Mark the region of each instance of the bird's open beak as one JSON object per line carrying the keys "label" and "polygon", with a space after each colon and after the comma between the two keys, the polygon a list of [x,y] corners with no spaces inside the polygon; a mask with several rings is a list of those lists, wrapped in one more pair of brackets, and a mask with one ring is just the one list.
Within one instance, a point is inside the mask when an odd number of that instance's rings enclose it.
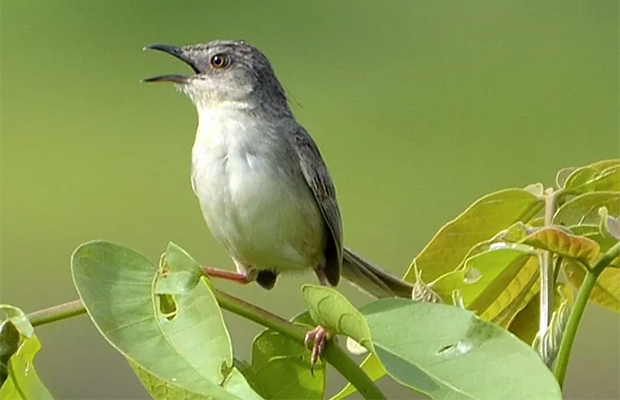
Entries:
{"label": "bird's open beak", "polygon": [[[152,44],[144,47],[143,50],[156,50],[165,52],[181,60],[190,66],[196,74],[201,73],[196,64],[196,60],[192,59],[188,53],[181,48],[176,46],[164,44]],[[187,84],[190,80],[191,76],[176,74],[168,74],[164,75],[160,75],[142,79],[142,82],[171,82],[183,84]]]}

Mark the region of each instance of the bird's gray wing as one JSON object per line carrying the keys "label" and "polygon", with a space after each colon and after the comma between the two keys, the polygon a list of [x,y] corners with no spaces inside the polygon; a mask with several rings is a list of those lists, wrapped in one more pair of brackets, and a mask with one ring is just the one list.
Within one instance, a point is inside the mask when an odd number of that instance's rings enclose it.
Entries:
{"label": "bird's gray wing", "polygon": [[335,188],[325,163],[316,144],[303,127],[299,125],[292,136],[293,144],[298,156],[301,169],[306,182],[313,193],[320,208],[330,233],[327,243],[325,273],[330,284],[334,286],[338,285],[343,257],[343,234],[341,216],[337,201]]}

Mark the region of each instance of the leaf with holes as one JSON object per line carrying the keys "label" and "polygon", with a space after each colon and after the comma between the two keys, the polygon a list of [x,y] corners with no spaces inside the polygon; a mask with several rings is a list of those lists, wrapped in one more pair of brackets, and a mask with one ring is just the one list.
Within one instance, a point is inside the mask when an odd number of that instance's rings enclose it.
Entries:
{"label": "leaf with holes", "polygon": [[234,367],[230,338],[225,327],[221,311],[196,262],[178,246],[170,244],[162,257],[158,268],[142,255],[130,249],[107,242],[97,241],[81,245],[73,254],[71,263],[74,283],[90,317],[104,337],[127,358],[156,378],[195,394],[216,399],[259,399],[238,369]]}
{"label": "leaf with holes", "polygon": [[366,317],[377,355],[389,374],[399,382],[433,398],[488,399],[562,399],[561,391],[556,380],[533,349],[508,332],[494,324],[479,319],[472,312],[455,307],[440,304],[418,303],[402,299],[381,299],[365,306],[360,310]]}
{"label": "leaf with holes", "polygon": [[518,221],[527,222],[543,207],[543,200],[524,189],[507,189],[487,195],[475,202],[459,216],[441,228],[431,241],[414,260],[407,272],[404,279],[410,282],[416,280],[413,265],[415,264],[427,283],[432,281],[447,273],[456,269],[461,263],[472,247],[481,242],[491,239],[500,231],[507,228]]}
{"label": "leaf with holes", "polygon": [[[451,303],[452,296],[454,291],[459,291],[465,308],[481,313],[491,320],[511,304],[510,300],[520,294],[519,289],[526,289],[520,282],[530,277],[534,273],[531,266],[521,277],[522,271],[530,260],[535,259],[536,253],[529,245],[499,242],[488,245],[489,249],[478,253],[468,258],[459,270],[448,273],[431,283],[432,289],[447,303]],[[508,299],[504,294],[510,289]]]}
{"label": "leaf with holes", "polygon": [[370,351],[373,351],[369,329],[364,318],[358,310],[341,294],[336,290],[329,287],[307,284],[302,287],[302,291],[304,299],[311,317],[315,323],[320,325],[329,332],[344,335],[353,339]]}
{"label": "leaf with holes", "polygon": [[[265,329],[254,340],[252,348],[252,362],[250,368],[252,372],[252,381],[263,396],[270,399],[322,399],[325,388],[325,364],[319,361],[314,367],[314,374],[310,369],[310,353],[307,348],[295,341],[271,329]],[[306,312],[295,317],[292,322],[312,327],[313,322],[308,313]]]}

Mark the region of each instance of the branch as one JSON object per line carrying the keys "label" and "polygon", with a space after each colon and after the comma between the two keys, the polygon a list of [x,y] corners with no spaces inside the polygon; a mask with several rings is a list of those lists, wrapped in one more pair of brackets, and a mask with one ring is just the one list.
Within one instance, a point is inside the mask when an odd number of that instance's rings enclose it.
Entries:
{"label": "branch", "polygon": [[33,327],[42,325],[81,315],[86,313],[86,310],[80,299],[73,301],[33,312],[28,314],[27,317],[30,321]]}
{"label": "branch", "polygon": [[[302,326],[294,324],[268,311],[219,290],[214,290],[215,296],[221,308],[227,310],[273,330],[300,343],[304,343],[306,331]],[[385,396],[370,378],[350,357],[344,350],[333,341],[330,341],[325,348],[322,357],[350,382],[365,399],[385,399]]]}
{"label": "branch", "polygon": [[[213,289],[216,298],[221,308],[248,319],[294,340],[299,343],[304,343],[306,330],[302,326],[294,324],[268,311],[221,291]],[[330,364],[352,384],[365,399],[385,399],[384,395],[370,378],[350,357],[344,350],[333,341],[329,341],[321,357]],[[31,323],[35,327],[85,314],[86,310],[80,299],[33,312],[27,315]]]}
{"label": "branch", "polygon": [[570,356],[572,348],[578,329],[579,325],[589,299],[591,293],[599,276],[603,271],[614,259],[620,255],[620,242],[609,249],[597,262],[592,268],[587,271],[586,276],[581,286],[567,325],[558,353],[555,365],[554,373],[560,385],[563,386]]}

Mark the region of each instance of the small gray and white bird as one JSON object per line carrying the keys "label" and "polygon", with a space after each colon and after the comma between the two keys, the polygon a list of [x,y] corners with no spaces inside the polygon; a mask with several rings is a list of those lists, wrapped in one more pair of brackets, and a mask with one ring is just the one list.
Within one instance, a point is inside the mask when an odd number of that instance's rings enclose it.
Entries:
{"label": "small gray and white bird", "polygon": [[[268,290],[275,285],[278,274],[293,271],[314,270],[321,284],[337,286],[341,275],[375,297],[411,297],[412,286],[374,266],[343,246],[343,228],[334,186],[325,163],[316,144],[305,129],[297,123],[290,109],[286,95],[268,60],[259,50],[243,41],[218,40],[205,44],[179,47],[163,44],[150,45],[144,48],[165,52],[183,61],[193,69],[194,75],[167,74],[148,78],[143,82],[172,82],[193,101],[198,113],[198,127],[192,151],[192,187],[199,200],[203,215],[214,237],[228,252],[236,266],[237,273],[207,268],[210,275],[246,283],[254,281]],[[314,332],[313,339],[319,343],[323,332]]]}

